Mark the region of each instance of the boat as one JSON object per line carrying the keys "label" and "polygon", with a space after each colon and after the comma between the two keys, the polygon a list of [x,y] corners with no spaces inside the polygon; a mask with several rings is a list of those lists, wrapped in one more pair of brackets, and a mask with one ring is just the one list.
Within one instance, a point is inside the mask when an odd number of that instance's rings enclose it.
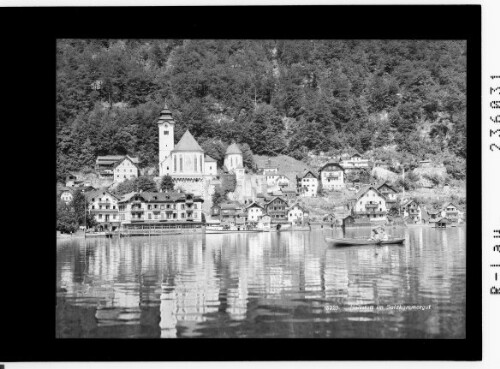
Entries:
{"label": "boat", "polygon": [[403,244],[405,240],[404,238],[390,238],[386,240],[375,240],[368,238],[349,238],[337,239],[326,237],[326,241],[330,244],[337,246],[344,246],[367,245],[378,245],[399,244]]}

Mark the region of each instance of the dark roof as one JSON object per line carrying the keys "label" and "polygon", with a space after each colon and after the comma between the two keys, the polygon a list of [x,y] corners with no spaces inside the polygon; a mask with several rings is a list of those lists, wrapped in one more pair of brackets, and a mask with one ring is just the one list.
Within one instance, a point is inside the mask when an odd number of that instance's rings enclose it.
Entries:
{"label": "dark roof", "polygon": [[216,160],[209,156],[205,154],[205,162],[216,162]]}
{"label": "dark roof", "polygon": [[97,198],[95,197],[106,195],[106,194],[118,200],[120,198],[104,189],[95,189],[97,190],[92,190],[84,193],[85,196],[87,200],[93,198]]}
{"label": "dark roof", "polygon": [[138,164],[140,160],[136,157],[132,157],[127,155],[108,155],[106,156],[98,156],[96,160],[97,165],[98,164],[113,164],[124,159],[126,157],[128,157],[134,164]]}
{"label": "dark roof", "polygon": [[251,207],[257,206],[258,207],[262,208],[264,207],[260,204],[256,202],[252,202],[251,204],[246,207],[247,209]]}
{"label": "dark roof", "polygon": [[378,189],[371,185],[366,185],[361,187],[356,197],[356,201],[360,199],[363,195],[371,189],[372,189],[380,196],[385,199],[385,196],[378,191]]}
{"label": "dark roof", "polygon": [[286,209],[288,213],[292,208],[296,206],[300,208],[303,212],[307,212],[307,211],[302,205],[297,202],[296,202],[292,204]]}
{"label": "dark roof", "polygon": [[386,183],[388,182],[383,182],[383,183],[377,186],[377,188],[379,191],[381,187],[385,186],[387,187],[396,193],[398,192],[393,188],[393,187],[388,184]]}
{"label": "dark roof", "polygon": [[199,145],[195,139],[189,131],[190,130],[187,130],[179,141],[175,146],[173,151],[198,151],[202,152],[204,151]]}
{"label": "dark roof", "polygon": [[268,205],[274,201],[279,198],[280,199],[286,203],[284,204],[288,204],[288,202],[286,200],[279,196],[277,196],[273,198],[266,203],[266,205]]}
{"label": "dark roof", "polygon": [[[187,195],[183,193],[175,192],[132,192],[121,197],[120,202],[128,202],[133,197],[138,196],[142,198],[146,202],[174,202],[182,200],[186,200],[185,199]],[[202,202],[205,201],[200,197],[193,196],[193,201]]]}
{"label": "dark roof", "polygon": [[133,161],[131,157],[127,156],[124,156],[122,159],[116,162],[115,161],[114,168],[115,168],[120,165],[123,161],[128,160],[137,168],[137,163]]}
{"label": "dark roof", "polygon": [[319,174],[315,171],[311,169],[307,169],[309,170],[304,170],[302,173],[298,174],[297,173],[297,178],[300,179],[304,178],[308,173],[310,173],[316,178],[320,177],[319,176]]}
{"label": "dark roof", "polygon": [[438,219],[434,222],[439,223],[447,223],[451,222],[445,217],[443,217]]}
{"label": "dark roof", "polygon": [[224,203],[220,205],[221,209],[234,209],[234,210],[243,208],[243,206],[237,202],[227,202],[229,203]]}
{"label": "dark roof", "polygon": [[162,124],[166,122],[171,123],[175,123],[174,119],[173,119],[171,111],[168,108],[166,103],[163,109],[160,114],[159,121],[158,119],[158,124]]}
{"label": "dark roof", "polygon": [[332,162],[330,161],[328,162],[322,166],[319,170],[319,172],[323,171],[324,168],[330,165],[336,166],[337,167],[343,171],[345,171],[343,167],[337,162]]}

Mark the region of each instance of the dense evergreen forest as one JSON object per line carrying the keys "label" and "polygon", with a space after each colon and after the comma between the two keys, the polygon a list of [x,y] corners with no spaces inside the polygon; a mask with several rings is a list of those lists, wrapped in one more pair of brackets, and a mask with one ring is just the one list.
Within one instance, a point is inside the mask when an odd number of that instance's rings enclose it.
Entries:
{"label": "dense evergreen forest", "polygon": [[143,166],[155,166],[158,160],[158,141],[157,118],[166,101],[177,122],[175,135],[177,141],[187,127],[210,155],[220,158],[226,145],[232,141],[248,144],[253,154],[266,155],[286,154],[301,160],[311,151],[334,151],[351,148],[361,153],[393,144],[398,150],[420,158],[429,154],[452,156],[462,161],[466,154],[466,44],[459,41],[412,41],[264,40],[59,40],[57,44],[57,175],[60,180],[70,171],[94,166],[96,155],[127,154],[139,156]]}

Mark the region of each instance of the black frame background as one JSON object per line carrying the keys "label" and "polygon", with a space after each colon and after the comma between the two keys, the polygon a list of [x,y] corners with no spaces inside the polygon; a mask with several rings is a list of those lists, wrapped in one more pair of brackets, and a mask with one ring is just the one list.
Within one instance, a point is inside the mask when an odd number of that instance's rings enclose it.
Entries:
{"label": "black frame background", "polygon": [[[378,6],[267,6],[203,7],[1,8],[3,90],[6,95],[3,112],[4,145],[14,157],[11,170],[5,169],[4,178],[18,175],[21,180],[10,183],[5,180],[7,191],[27,196],[23,198],[7,195],[15,214],[5,225],[9,227],[2,249],[3,266],[1,316],[2,347],[0,351],[0,361],[101,361],[240,360],[482,360],[481,245],[481,184],[481,5]],[[55,53],[57,38],[157,38],[348,39],[467,39],[467,211],[468,215],[467,256],[466,338],[462,340],[430,339],[175,339],[55,339],[55,265],[56,261],[55,214]]]}

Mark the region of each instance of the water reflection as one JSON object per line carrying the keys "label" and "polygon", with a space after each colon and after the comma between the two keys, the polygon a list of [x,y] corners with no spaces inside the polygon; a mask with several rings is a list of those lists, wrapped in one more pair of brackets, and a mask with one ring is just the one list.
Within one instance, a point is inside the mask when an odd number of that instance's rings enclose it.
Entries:
{"label": "water reflection", "polygon": [[[325,236],[342,236],[338,230],[320,230],[311,232],[204,235],[193,235],[113,239],[93,239],[59,242],[57,252],[58,260],[57,337],[64,337],[313,337],[464,338],[465,331],[465,228],[453,228],[444,230],[417,227],[391,229],[391,234],[407,238],[404,246],[359,246],[343,248],[329,247],[324,240]],[[327,308],[336,305],[343,307],[362,304],[382,305],[432,305],[431,310],[417,311],[386,310],[381,311],[332,311]],[[346,230],[347,237],[368,235],[370,230]]]}

